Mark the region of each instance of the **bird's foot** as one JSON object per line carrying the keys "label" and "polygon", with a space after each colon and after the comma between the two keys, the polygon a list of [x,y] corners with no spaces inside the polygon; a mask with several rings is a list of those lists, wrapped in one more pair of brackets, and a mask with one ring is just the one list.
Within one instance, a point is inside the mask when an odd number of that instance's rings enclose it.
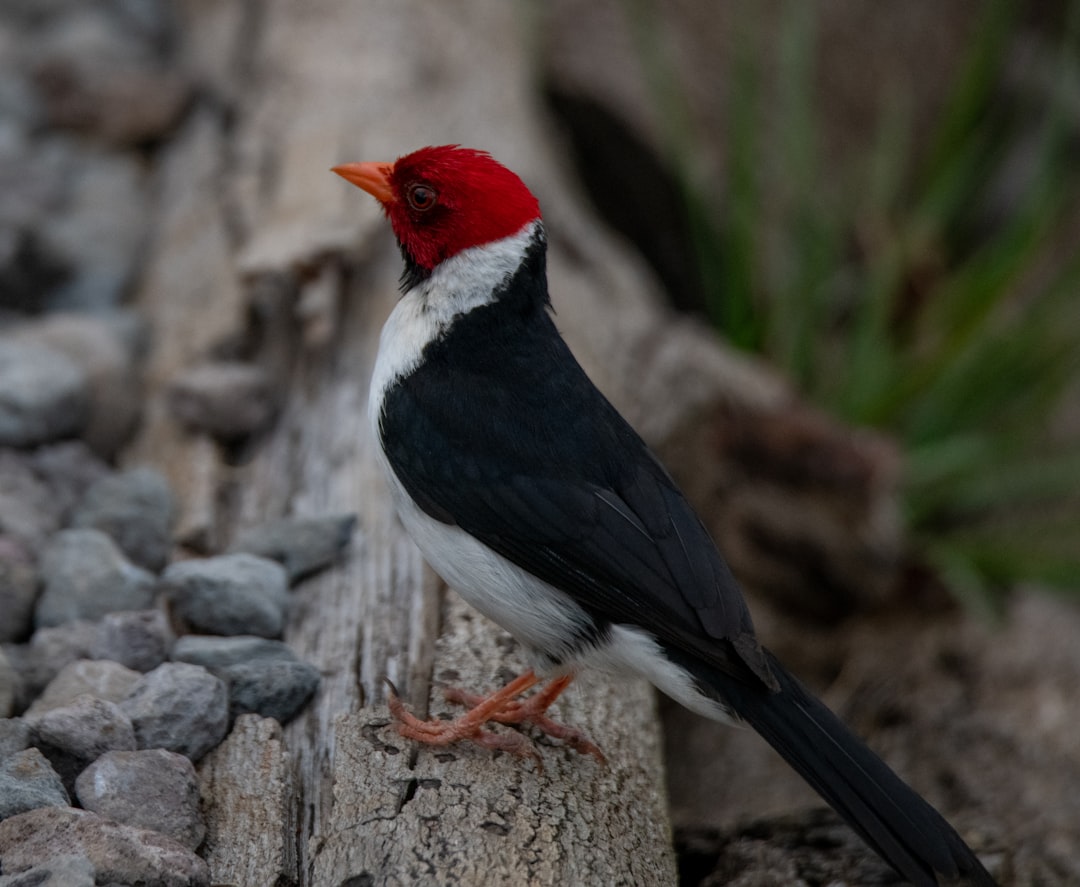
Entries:
{"label": "bird's foot", "polygon": [[399,734],[425,744],[443,746],[467,739],[489,749],[505,751],[520,757],[532,757],[542,769],[540,757],[531,741],[521,733],[501,734],[483,728],[489,722],[513,725],[529,723],[547,735],[560,739],[579,753],[592,755],[605,763],[604,753],[580,731],[547,718],[545,712],[572,680],[569,676],[555,679],[531,697],[524,699],[517,698],[540,681],[531,670],[486,697],[451,688],[445,691],[446,699],[469,707],[465,714],[453,720],[421,720],[407,710],[392,686],[388,704]]}
{"label": "bird's foot", "polygon": [[[513,698],[490,716],[490,720],[507,725],[529,724],[547,736],[560,740],[579,753],[592,755],[601,763],[606,763],[606,759],[601,749],[587,737],[583,731],[556,721],[546,716],[546,711],[571,682],[573,676],[562,676],[551,681],[536,693],[525,699]],[[460,704],[474,711],[489,698],[451,687],[444,690],[444,695],[448,702]]]}

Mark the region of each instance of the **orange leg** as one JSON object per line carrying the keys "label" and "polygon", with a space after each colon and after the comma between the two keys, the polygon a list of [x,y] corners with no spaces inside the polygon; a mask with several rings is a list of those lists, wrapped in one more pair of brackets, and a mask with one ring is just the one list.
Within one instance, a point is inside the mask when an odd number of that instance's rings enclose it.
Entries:
{"label": "orange leg", "polygon": [[450,687],[445,692],[447,700],[468,706],[470,711],[452,721],[435,720],[423,721],[411,714],[393,691],[387,702],[401,735],[423,743],[442,746],[467,739],[488,748],[506,751],[521,756],[531,756],[539,762],[539,756],[531,742],[522,734],[497,734],[483,728],[489,721],[512,725],[529,723],[548,735],[562,740],[580,753],[593,755],[602,762],[606,760],[599,748],[580,731],[547,718],[545,712],[571,682],[573,676],[565,676],[554,679],[532,696],[525,699],[517,698],[538,683],[540,679],[530,670],[489,696],[481,696]]}

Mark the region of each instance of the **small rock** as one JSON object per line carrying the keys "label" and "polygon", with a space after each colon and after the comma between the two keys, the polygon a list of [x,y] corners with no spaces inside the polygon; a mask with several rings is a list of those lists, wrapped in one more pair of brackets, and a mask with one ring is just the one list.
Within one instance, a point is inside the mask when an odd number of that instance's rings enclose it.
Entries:
{"label": "small rock", "polygon": [[0,718],[8,718],[14,712],[16,703],[21,696],[22,688],[22,680],[15,668],[11,665],[2,649],[0,649]]}
{"label": "small rock", "polygon": [[[0,758],[0,821],[39,808],[49,806],[68,806],[70,800],[60,777],[54,770],[44,755],[37,748],[27,748],[8,757]],[[11,868],[1,848],[0,855],[6,871]]]}
{"label": "small rock", "polygon": [[[0,219],[0,308],[22,312],[31,312],[39,309],[45,293],[64,279],[66,270],[59,259],[42,245],[42,239],[38,231],[8,223]],[[0,186],[6,185],[11,176],[3,174],[4,158],[0,157]],[[12,191],[4,188],[5,200]],[[0,108],[0,117],[4,109]]]}
{"label": "small rock", "polygon": [[23,718],[0,718],[0,761],[30,746],[32,739],[32,732],[28,723]]}
{"label": "small rock", "polygon": [[90,488],[72,516],[72,526],[95,529],[108,534],[130,560],[148,570],[157,572],[167,563],[172,544],[171,534],[175,513],[175,499],[163,475],[155,469],[143,467],[104,477]]}
{"label": "small rock", "polygon": [[41,345],[33,345],[6,338],[0,340],[0,446],[29,447],[77,434],[84,426],[89,409],[89,390],[87,377],[76,364],[61,353]]}
{"label": "small rock", "polygon": [[296,715],[316,691],[320,681],[320,671],[309,662],[269,660],[238,663],[222,667],[217,673],[228,684],[231,713],[234,718],[240,714],[251,713],[274,718],[283,724]]}
{"label": "small rock", "polygon": [[117,751],[104,754],[82,772],[76,781],[75,790],[82,807],[121,823],[153,830],[165,834],[191,850],[195,850],[201,843],[205,834],[205,826],[199,810],[200,797],[198,779],[193,765],[187,757],[160,748],[140,751]]}
{"label": "small rock", "polygon": [[64,667],[76,660],[88,658],[99,635],[98,624],[80,620],[60,626],[36,630],[27,644],[6,644],[2,649],[22,679],[22,692],[15,708],[21,710],[31,703]]}
{"label": "small rock", "polygon": [[171,658],[175,661],[181,661],[203,666],[212,672],[237,663],[269,660],[298,661],[292,649],[282,641],[244,635],[228,636],[185,635],[178,639],[172,650]]}
{"label": "small rock", "polygon": [[279,636],[283,629],[288,596],[287,573],[277,562],[247,554],[231,554],[212,558],[184,561],[170,565],[162,575],[162,590],[172,604],[173,612],[196,631],[225,635],[250,634],[271,638]]}
{"label": "small rock", "polygon": [[29,636],[32,626],[33,612],[38,590],[38,575],[34,566],[19,557],[5,555],[4,545],[0,545],[0,612],[4,615],[0,620],[0,642],[13,642],[20,641]]}
{"label": "small rock", "polygon": [[101,620],[99,639],[93,650],[94,658],[113,661],[140,672],[150,671],[167,660],[175,638],[165,614],[158,609],[125,611],[108,614]]}
{"label": "small rock", "polygon": [[49,292],[46,305],[49,311],[105,312],[119,308],[128,293],[148,232],[145,221],[148,211],[145,167],[134,154],[89,151],[85,143],[74,155],[66,176],[71,183],[64,205],[50,215],[47,225],[42,229],[43,248],[72,270],[64,281]]}
{"label": "small rock", "polygon": [[181,372],[171,380],[167,394],[167,403],[174,416],[185,425],[226,441],[234,441],[262,430],[273,418],[277,406],[272,383],[267,373],[257,365],[235,362],[218,362],[199,365]]}
{"label": "small rock", "polygon": [[151,885],[158,887],[209,887],[209,870],[204,860],[167,836],[148,830],[117,823],[91,812],[67,807],[49,807],[31,811],[0,821],[0,853],[6,873],[15,874],[46,864],[60,855],[75,855],[88,859],[93,866],[98,884]]}
{"label": "small rock", "polygon": [[30,472],[29,454],[13,450],[0,448],[0,541],[7,561],[29,565],[36,562],[37,556],[60,525],[60,513],[49,504],[49,490],[45,484]]}
{"label": "small rock", "polygon": [[4,548],[10,558],[22,562],[31,563],[61,525],[62,514],[53,501],[49,487],[34,471],[31,453],[0,448],[0,529],[4,542]]}
{"label": "small rock", "polygon": [[69,705],[81,696],[86,695],[118,704],[126,698],[141,678],[141,674],[116,662],[105,660],[80,659],[69,663],[60,670],[26,712],[27,717],[39,716],[50,710]]}
{"label": "small rock", "polygon": [[63,353],[78,365],[85,374],[89,385],[89,412],[81,436],[96,453],[106,459],[113,457],[134,433],[140,416],[142,404],[141,377],[135,370],[136,355],[128,338],[126,324],[109,313],[54,312],[23,326],[16,335],[20,340],[49,347]]}
{"label": "small rock", "polygon": [[319,518],[282,518],[248,529],[240,534],[230,547],[231,552],[246,552],[281,562],[288,572],[290,584],[332,564],[348,544],[356,524],[356,515],[339,515]]}
{"label": "small rock", "polygon": [[44,552],[40,568],[43,586],[35,612],[35,625],[40,626],[53,626],[79,619],[98,619],[115,610],[138,610],[150,608],[155,596],[155,579],[150,573],[131,564],[106,534],[94,529],[72,529],[56,534]]}
{"label": "small rock", "polygon": [[19,873],[0,877],[0,887],[95,887],[95,870],[91,861],[79,855],[63,855],[52,858],[48,861]]}
{"label": "small rock", "polygon": [[36,746],[47,757],[69,791],[73,792],[75,779],[89,764],[108,751],[134,751],[136,747],[134,730],[130,719],[115,703],[102,700],[89,695],[83,695],[67,706],[52,709],[34,718],[27,718],[36,736]]}
{"label": "small rock", "polygon": [[92,485],[111,472],[109,466],[91,451],[84,441],[66,441],[37,448],[30,455],[30,463],[36,476],[43,481],[48,491],[50,503],[60,518],[57,526],[66,525],[70,515]]}
{"label": "small rock", "polygon": [[222,741],[227,731],[229,718],[227,689],[225,683],[202,667],[183,663],[165,663],[142,677],[120,706],[133,722],[138,748],[163,748],[183,754],[196,761]]}

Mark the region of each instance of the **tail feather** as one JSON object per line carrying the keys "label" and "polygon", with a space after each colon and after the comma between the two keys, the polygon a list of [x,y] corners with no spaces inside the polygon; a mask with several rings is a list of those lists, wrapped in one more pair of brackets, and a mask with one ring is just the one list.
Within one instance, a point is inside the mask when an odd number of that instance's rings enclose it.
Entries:
{"label": "tail feather", "polygon": [[707,678],[724,701],[753,728],[862,836],[865,841],[900,873],[918,887],[938,887],[938,877],[961,879],[978,887],[995,887],[995,882],[972,851],[943,817],[915,792],[770,655],[770,664],[779,684],[779,692],[764,692],[712,671]]}

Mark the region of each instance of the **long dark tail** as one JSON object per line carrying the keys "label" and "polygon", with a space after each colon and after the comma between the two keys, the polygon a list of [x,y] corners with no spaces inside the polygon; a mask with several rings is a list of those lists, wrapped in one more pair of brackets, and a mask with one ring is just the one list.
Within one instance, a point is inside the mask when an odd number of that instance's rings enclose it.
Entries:
{"label": "long dark tail", "polygon": [[961,879],[979,887],[995,887],[995,881],[956,832],[936,810],[909,787],[819,700],[770,655],[770,664],[781,688],[775,694],[752,688],[711,670],[708,679],[723,699],[777,751],[827,801],[868,844],[908,880],[919,887],[938,887],[938,877]]}

